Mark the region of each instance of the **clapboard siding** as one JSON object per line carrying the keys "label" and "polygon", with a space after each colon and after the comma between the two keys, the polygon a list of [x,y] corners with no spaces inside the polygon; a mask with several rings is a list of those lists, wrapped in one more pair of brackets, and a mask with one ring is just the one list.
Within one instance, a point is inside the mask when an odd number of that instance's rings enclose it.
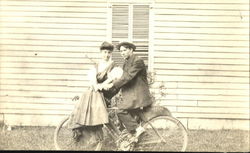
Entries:
{"label": "clapboard siding", "polygon": [[164,30],[160,32],[172,33],[176,33],[193,34],[200,34],[215,35],[219,34],[230,35],[248,35],[246,34],[249,30],[247,28],[242,29],[228,28],[211,28],[207,27],[203,28],[197,27],[191,27],[175,28],[177,27],[161,28],[166,24],[161,22],[159,24],[160,27],[159,28],[155,28],[159,30],[164,29]]}
{"label": "clapboard siding", "polygon": [[2,0],[2,3],[7,5],[4,6],[21,6],[38,7],[43,7],[41,6],[50,7],[89,7],[93,8],[97,7],[99,8],[103,8],[103,1],[93,1],[91,4],[91,1],[74,1],[73,3],[69,3],[66,1],[43,1],[45,0],[37,1],[21,1],[21,2],[17,0],[10,0],[12,1],[6,0]]}
{"label": "clapboard siding", "polygon": [[182,94],[174,93],[170,94],[166,93],[168,94],[163,96],[159,94],[154,94],[157,96],[155,97],[160,97],[159,100],[165,101],[165,104],[168,104],[167,100],[187,100],[204,101],[212,101],[214,102],[223,101],[227,102],[225,101],[243,102],[247,103],[249,100],[250,99],[246,96],[232,95],[228,95],[210,94],[195,94],[197,93],[189,94]]}
{"label": "clapboard siding", "polygon": [[[209,119],[236,119],[240,120],[242,119],[246,119],[247,122],[243,125],[247,128],[243,128],[246,130],[250,129],[248,127],[248,122],[249,116],[248,114],[238,113],[214,113],[216,112],[211,113],[191,112],[178,112],[174,114],[181,118],[198,119],[196,118]],[[202,123],[207,126],[211,124],[208,123],[206,124]],[[220,129],[225,125],[223,125],[218,129]],[[194,129],[200,128],[202,127],[197,127]],[[197,125],[200,125],[198,121]],[[233,128],[231,127],[231,125],[229,129]],[[217,122],[217,124],[219,123],[221,122]],[[213,126],[216,124],[212,125]],[[211,129],[213,128],[208,128]]]}
{"label": "clapboard siding", "polygon": [[187,94],[204,95],[222,95],[227,96],[225,95],[232,96],[238,96],[247,97],[248,95],[248,91],[244,90],[234,90],[226,89],[222,90],[216,89],[218,90],[211,89],[201,90],[201,88],[197,89],[189,88],[175,89],[171,88],[167,88],[167,89],[161,91],[166,92],[169,94],[183,95]]}
{"label": "clapboard siding", "polygon": [[[99,52],[91,52],[83,49],[82,52],[64,52],[64,54],[63,54],[59,52],[47,52],[37,51],[39,52],[31,51],[7,51],[0,53],[0,55],[3,55],[2,59],[6,58],[3,56],[15,56],[33,57],[31,56],[35,57],[35,59],[40,57],[55,58],[68,58],[73,59],[71,58],[79,59],[83,57],[84,57],[83,59],[82,60],[87,63],[90,63],[91,60],[87,59],[84,59],[87,54],[88,57],[95,57],[95,59],[94,60],[98,58]],[[89,55],[90,54],[92,55]]]}
{"label": "clapboard siding", "polygon": [[[99,6],[94,7],[93,5],[97,4],[94,2],[93,1],[91,6],[90,3],[86,3],[83,1],[82,2],[82,3],[76,6],[64,5],[58,6],[50,6],[49,3],[46,7],[45,5],[40,6],[40,2],[42,1],[37,1],[37,3],[36,4],[32,6],[22,5],[9,5],[5,4],[10,2],[8,1],[4,1],[3,3],[1,0],[2,5],[4,5],[4,7],[0,10],[5,11],[15,11],[34,12],[72,12],[78,12],[91,13],[89,12],[96,13],[106,13],[106,8],[102,6],[106,5],[103,3],[98,7]],[[66,3],[70,4],[75,3],[74,1],[72,2],[66,2]],[[79,22],[83,22],[81,21],[76,21]],[[84,7],[84,3],[86,4]],[[59,1],[58,4],[60,3]],[[63,3],[65,4],[65,2]]]}
{"label": "clapboard siding", "polygon": [[[186,33],[188,34],[175,33],[177,34],[169,33],[165,34],[162,32],[154,34],[161,39],[178,40],[196,40],[211,41],[223,40],[224,41],[241,41],[245,42],[248,37],[248,35],[236,35],[238,36],[230,35],[221,35],[217,34],[212,35],[204,34],[205,35],[199,34],[192,34]],[[183,24],[187,24],[185,23],[180,23]],[[234,38],[237,37],[238,39]],[[215,37],[217,38],[214,38]]]}
{"label": "clapboard siding", "polygon": [[[207,0],[145,0],[143,1],[129,1],[133,4],[150,5],[148,14],[150,21],[148,25],[141,19],[133,19],[133,24],[137,26],[142,23],[146,26],[136,32],[146,31],[148,26],[149,41],[142,40],[144,37],[135,39],[136,46],[149,42],[149,48],[141,46],[141,50],[149,49],[149,67],[155,74],[155,82],[150,90],[155,94],[156,102],[167,107],[177,117],[185,121],[188,127],[192,127],[194,123],[198,126],[203,123],[195,123],[195,119],[202,119],[249,120],[249,4],[248,0],[219,0],[215,1]],[[0,40],[1,49],[0,56],[0,116],[4,114],[2,118],[6,124],[25,125],[56,125],[60,119],[71,112],[75,103],[72,99],[76,95],[80,96],[88,86],[87,75],[88,69],[94,65],[86,55],[96,61],[100,58],[99,53],[99,47],[102,41],[111,39],[112,35],[111,10],[108,6],[124,4],[129,4],[125,1],[111,0],[76,0],[72,1],[64,0],[1,0],[0,8]],[[142,15],[141,5],[134,11]],[[141,51],[140,55],[146,53]]]}
{"label": "clapboard siding", "polygon": [[[39,91],[43,92],[47,91],[52,92],[80,92],[84,89],[78,87],[74,88],[70,88],[66,86],[53,86],[55,87],[51,86],[40,86],[36,87],[33,91]],[[5,86],[0,89],[4,90],[16,90],[16,86],[14,85],[3,85]],[[34,85],[22,85],[22,91],[30,91],[33,87],[34,89]]]}
{"label": "clapboard siding", "polygon": [[[249,85],[247,84],[237,83],[231,84],[220,82],[207,82],[209,83],[203,82],[182,82],[181,84],[176,81],[172,81],[174,82],[164,82],[164,85],[168,88],[175,88],[179,87],[184,88],[199,88],[204,89],[202,88],[215,89],[228,89],[228,87],[232,87],[229,89],[241,90],[245,90],[249,89]],[[161,85],[163,83],[161,82],[157,82],[151,86],[154,88],[155,88]]]}
{"label": "clapboard siding", "polygon": [[[193,40],[171,40],[163,39],[159,39],[155,41],[155,44],[159,46],[165,45],[167,45],[165,44],[172,46],[170,45],[175,46],[179,44],[183,44],[185,46],[196,46],[194,45],[199,44],[199,46],[212,46],[225,47],[223,46],[228,47],[245,47],[247,48],[249,44],[248,43],[247,41],[225,41],[221,40],[213,41],[212,40],[213,44],[211,44],[211,41],[207,41]],[[167,42],[165,43],[164,44],[164,40],[167,40]]]}
{"label": "clapboard siding", "polygon": [[153,34],[154,38],[154,65],[155,79],[156,83],[151,87],[154,92],[159,103],[168,107],[177,107],[173,112],[177,117],[186,118],[200,118],[249,119],[249,3],[247,0],[233,1],[217,0],[219,1],[195,0],[156,0],[154,7],[153,5],[154,17],[154,30]]}
{"label": "clapboard siding", "polygon": [[[17,74],[22,73],[26,74],[24,73],[38,74],[42,73],[49,74],[58,74],[54,72],[57,71],[60,71],[60,74],[69,74],[69,72],[72,76],[72,74],[81,75],[86,74],[88,70],[84,70],[72,69],[66,70],[68,69],[54,69],[55,71],[51,71],[51,69],[41,68],[34,69],[30,68],[29,71],[25,71],[21,70],[18,68],[2,68],[1,71],[3,73],[8,73]],[[20,57],[16,59],[22,58],[23,57]],[[54,60],[58,60],[56,59],[51,59]],[[11,60],[13,58],[12,56]]]}
{"label": "clapboard siding", "polygon": [[2,101],[0,108],[9,109],[22,109],[26,108],[34,110],[40,109],[43,110],[54,110],[54,109],[56,106],[58,110],[72,110],[73,108],[74,107],[70,104],[66,104],[62,105],[54,104],[48,103],[50,104],[41,104],[37,103],[32,105],[25,103],[20,103],[10,102],[12,103],[6,102],[7,103],[3,102]]}
{"label": "clapboard siding", "polygon": [[[245,1],[242,3],[234,3],[224,2],[226,1],[219,3],[215,3],[211,2],[205,3],[202,2],[190,3],[190,1],[180,2],[182,1],[171,2],[165,1],[159,2],[161,1],[156,0],[155,7],[159,9],[174,9],[195,10],[226,10],[224,11],[230,10],[230,11],[234,10],[239,11],[244,10],[242,11],[247,11],[249,10],[248,3],[249,2]],[[184,16],[185,16],[185,14],[181,14]],[[164,4],[168,3],[167,4],[167,5]]]}
{"label": "clapboard siding", "polygon": [[[6,84],[19,85],[34,85],[34,86],[36,85],[43,86],[46,80],[46,84],[44,85],[51,86],[70,86],[74,87],[75,85],[75,87],[79,86],[86,87],[85,83],[81,81],[71,80],[70,80],[72,82],[68,83],[69,81],[69,80],[65,79],[50,80],[48,79],[44,80],[40,79],[14,79],[16,80],[5,78],[7,79],[2,79],[0,80],[2,84]],[[25,96],[24,94],[23,96]]]}
{"label": "clapboard siding", "polygon": [[23,122],[27,123],[30,117],[26,115],[48,115],[58,116],[69,114],[73,108],[75,102],[71,99],[77,95],[81,95],[84,90],[88,87],[88,83],[86,75],[89,68],[93,66],[93,62],[85,56],[87,55],[95,60],[100,59],[99,51],[99,47],[102,41],[106,40],[107,22],[107,5],[106,1],[66,1],[58,0],[47,1],[41,0],[37,1],[3,0],[1,3],[1,15],[0,19],[1,25],[1,31],[0,40],[1,50],[0,54],[1,58],[1,73],[0,80],[1,84],[0,103],[0,113],[8,114],[25,115],[27,117]]}
{"label": "clapboard siding", "polygon": [[[36,115],[51,115],[50,117],[44,118],[42,118],[47,120],[47,122],[42,122],[42,120],[40,120],[31,122],[30,121],[28,125],[34,125],[35,122],[37,124],[34,126],[41,125],[48,125],[47,123],[51,121],[51,117],[63,115],[62,117],[66,116],[64,115],[69,115],[72,111],[72,109],[63,110],[53,109],[52,110],[46,109],[27,109],[29,108],[23,109],[15,109],[15,113],[13,113],[13,109],[9,109],[5,108],[1,110],[3,114],[4,113],[7,117],[9,114],[17,116],[18,118],[21,115],[27,115],[27,117],[21,119],[23,120],[15,123],[11,123],[14,125],[22,125],[19,123],[27,122],[28,119],[32,118]],[[57,123],[63,118],[59,118],[59,119],[54,122]],[[8,122],[12,122],[11,120],[9,121],[8,120],[4,121],[8,124]],[[54,126],[57,124],[53,124]]]}
{"label": "clapboard siding", "polygon": [[248,48],[244,47],[223,47],[223,48],[216,46],[194,46],[196,45],[190,46],[171,46],[167,45],[169,46],[155,46],[155,50],[156,49],[159,51],[166,51],[166,50],[170,52],[180,52],[185,51],[186,53],[195,52],[201,52],[199,53],[206,52],[213,52],[230,53],[245,53],[245,54],[249,51]]}
{"label": "clapboard siding", "polygon": [[[92,41],[96,41],[96,35],[67,35],[67,37],[63,37],[59,35],[54,34],[52,35],[46,34],[48,35],[41,35],[37,34],[39,35],[35,35],[29,40],[50,40],[54,41],[52,40],[69,41],[80,41],[85,40]],[[2,34],[0,37],[2,39],[15,39],[17,40],[22,39],[20,40],[25,39],[30,35],[28,34],[16,34],[12,33],[10,34]],[[66,27],[61,28],[64,29],[66,29]],[[74,29],[78,29],[76,28],[71,28]],[[54,25],[57,26],[59,25]],[[105,29],[101,29],[104,30],[105,30]],[[100,37],[102,36],[101,34]],[[103,39],[105,38],[104,36]],[[103,28],[103,26],[101,27]]]}
{"label": "clapboard siding", "polygon": [[16,97],[12,96],[14,97],[2,97],[2,102],[3,100],[6,104],[7,102],[10,103],[31,103],[35,101],[36,104],[55,104],[59,105],[58,104],[62,105],[67,104],[67,105],[71,105],[75,102],[72,102],[70,98],[58,98],[42,97]]}

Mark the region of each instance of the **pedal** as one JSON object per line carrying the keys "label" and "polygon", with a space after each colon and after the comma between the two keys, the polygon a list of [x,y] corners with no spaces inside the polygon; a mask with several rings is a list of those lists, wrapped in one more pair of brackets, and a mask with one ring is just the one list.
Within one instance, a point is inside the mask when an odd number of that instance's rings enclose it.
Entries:
{"label": "pedal", "polygon": [[137,143],[138,142],[138,138],[134,136],[130,138],[129,139],[130,144],[133,143]]}

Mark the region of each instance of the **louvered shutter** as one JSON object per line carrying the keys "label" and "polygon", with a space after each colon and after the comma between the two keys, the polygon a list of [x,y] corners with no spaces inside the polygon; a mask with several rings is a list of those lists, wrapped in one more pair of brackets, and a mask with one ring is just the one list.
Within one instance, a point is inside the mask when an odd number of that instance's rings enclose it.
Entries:
{"label": "louvered shutter", "polygon": [[133,42],[137,47],[135,53],[136,54],[144,59],[146,65],[148,65],[148,45],[149,27],[149,5],[134,5],[133,8]]}
{"label": "louvered shutter", "polygon": [[[112,8],[112,42],[115,46],[116,45],[121,41],[127,40],[128,38],[129,17],[129,6],[127,5],[113,5]],[[121,56],[119,51],[115,48],[114,52],[113,53],[113,59],[117,64],[121,66],[123,62],[123,58]]]}
{"label": "louvered shutter", "polygon": [[[135,52],[134,53],[143,58],[145,62],[146,65],[148,65],[148,47],[149,25],[149,5],[133,5],[130,10],[128,5],[113,5],[112,8],[112,43],[116,45],[117,44],[122,41],[127,41],[129,40],[135,44],[137,48]],[[123,60],[118,50],[115,49],[114,53],[113,54],[113,60],[119,64],[120,65],[122,65],[123,61]],[[129,14],[133,15],[129,16]],[[129,19],[130,16],[131,19]]]}

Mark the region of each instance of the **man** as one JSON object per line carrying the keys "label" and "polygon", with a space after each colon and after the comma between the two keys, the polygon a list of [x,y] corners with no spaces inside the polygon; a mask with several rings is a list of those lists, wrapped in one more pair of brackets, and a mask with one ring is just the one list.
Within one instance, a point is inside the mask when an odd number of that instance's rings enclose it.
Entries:
{"label": "man", "polygon": [[136,56],[133,52],[135,51],[136,47],[134,44],[127,42],[121,42],[117,47],[120,51],[122,56],[125,60],[123,66],[123,74],[120,79],[114,81],[110,84],[106,85],[106,89],[112,88],[116,89],[121,89],[123,100],[121,103],[117,104],[119,111],[117,114],[119,119],[123,124],[131,136],[135,137],[137,138],[140,134],[144,132],[144,130],[138,123],[134,117],[138,115],[142,110],[142,108],[146,107],[151,105],[152,103],[150,96],[149,88],[147,78],[147,69],[142,59]]}

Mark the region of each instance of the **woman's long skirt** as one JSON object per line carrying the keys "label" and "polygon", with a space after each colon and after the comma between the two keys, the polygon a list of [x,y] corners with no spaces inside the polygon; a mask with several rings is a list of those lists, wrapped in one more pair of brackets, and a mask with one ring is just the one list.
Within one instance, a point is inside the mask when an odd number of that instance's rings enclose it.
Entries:
{"label": "woman's long skirt", "polygon": [[91,89],[89,90],[88,90],[84,93],[83,94],[80,100],[76,105],[70,117],[69,124],[68,122],[68,127],[72,129],[77,128],[83,126],[92,126],[101,125],[107,123],[108,123],[108,115],[107,108],[103,94],[103,93]]}

